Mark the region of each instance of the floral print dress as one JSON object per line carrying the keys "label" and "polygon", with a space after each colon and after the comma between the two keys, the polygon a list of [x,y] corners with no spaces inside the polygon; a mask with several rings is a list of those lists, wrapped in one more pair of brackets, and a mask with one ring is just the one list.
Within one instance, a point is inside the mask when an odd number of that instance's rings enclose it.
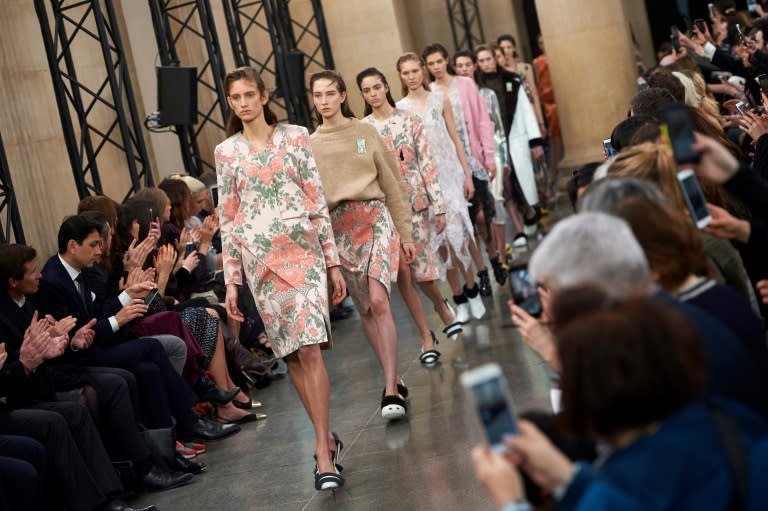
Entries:
{"label": "floral print dress", "polygon": [[362,119],[375,127],[388,147],[392,150],[399,164],[402,177],[407,186],[409,202],[412,210],[413,240],[416,250],[416,258],[410,265],[414,278],[418,282],[426,282],[436,280],[439,276],[439,262],[434,246],[435,229],[433,220],[435,215],[445,214],[446,210],[435,164],[424,131],[423,124],[417,115],[396,108],[386,120],[376,120],[372,114]]}
{"label": "floral print dress", "polygon": [[[463,194],[464,172],[458,157],[455,146],[450,137],[442,114],[444,102],[442,92],[434,91],[428,94],[424,110],[420,111],[416,104],[406,97],[397,102],[397,107],[416,114],[422,121],[425,137],[427,141],[438,172],[438,177],[446,209],[446,227],[442,234],[435,236],[436,247],[443,246],[451,249],[445,262],[448,268],[458,268],[457,264],[468,269],[472,261],[468,249],[468,243],[474,239],[473,228],[467,209],[468,203]],[[452,251],[458,261],[453,260]]]}
{"label": "floral print dress", "polygon": [[266,329],[267,336],[276,356],[283,357],[305,345],[323,344],[322,348],[330,348],[331,343],[327,281],[327,268],[340,264],[323,190],[312,152],[308,132],[302,127],[278,123],[266,148],[255,151],[240,131],[217,146],[215,152],[219,192],[224,275],[225,283],[241,286],[246,278]]}

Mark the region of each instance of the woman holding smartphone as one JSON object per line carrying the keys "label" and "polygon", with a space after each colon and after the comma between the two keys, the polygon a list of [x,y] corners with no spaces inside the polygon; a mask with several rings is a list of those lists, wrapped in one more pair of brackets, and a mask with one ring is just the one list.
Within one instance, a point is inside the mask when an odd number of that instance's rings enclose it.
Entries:
{"label": "woman holding smartphone", "polygon": [[439,274],[439,263],[434,246],[434,234],[442,233],[446,225],[446,207],[429,145],[424,135],[422,122],[415,114],[397,109],[385,77],[378,69],[368,68],[357,75],[357,83],[366,102],[364,121],[373,125],[399,161],[401,174],[407,186],[416,255],[414,262],[407,266],[401,259],[398,275],[398,288],[422,336],[422,350],[420,361],[427,365],[436,363],[440,354],[435,348],[436,339],[427,322],[421,301],[413,284],[413,279],[432,302],[435,310],[445,325],[443,332],[450,338],[455,338],[463,330],[445,301],[437,285]]}
{"label": "woman holding smartphone", "polygon": [[[467,206],[475,192],[472,176],[461,141],[457,132],[452,109],[448,100],[440,91],[430,91],[426,81],[427,72],[423,60],[414,53],[407,53],[398,58],[397,67],[401,80],[404,98],[397,103],[398,108],[415,113],[424,123],[424,135],[428,142],[438,170],[439,178],[446,207],[446,228],[443,235],[437,238],[441,256],[447,267],[446,276],[453,293],[457,320],[463,324],[468,323],[471,316],[480,319],[486,312],[481,298],[476,290],[470,246],[475,243],[474,232]],[[465,283],[462,288],[461,276]]]}
{"label": "woman holding smartphone", "polygon": [[312,153],[308,133],[303,127],[277,123],[276,115],[268,108],[269,95],[261,78],[253,68],[241,67],[227,74],[224,81],[227,99],[231,112],[227,127],[229,138],[216,147],[215,156],[218,180],[226,301],[228,316],[240,321],[244,319],[238,308],[238,288],[247,280],[275,355],[285,358],[292,380],[314,426],[316,438],[314,485],[317,490],[335,489],[345,484],[336,464],[343,444],[329,428],[329,380],[320,350],[331,348],[328,294],[328,282],[332,286],[334,304],[339,303],[347,292],[339,266],[339,258],[319,176]]}
{"label": "woman holding smartphone", "polygon": [[366,336],[383,369],[386,384],[381,403],[381,416],[386,419],[402,418],[407,414],[407,389],[397,378],[397,335],[390,305],[390,285],[397,277],[400,249],[406,265],[414,262],[416,251],[413,241],[410,209],[395,157],[372,126],[355,119],[347,103],[347,90],[342,75],[330,70],[313,74],[309,80],[319,127],[312,136],[312,149],[316,157],[326,196],[344,274],[351,295],[359,311]]}

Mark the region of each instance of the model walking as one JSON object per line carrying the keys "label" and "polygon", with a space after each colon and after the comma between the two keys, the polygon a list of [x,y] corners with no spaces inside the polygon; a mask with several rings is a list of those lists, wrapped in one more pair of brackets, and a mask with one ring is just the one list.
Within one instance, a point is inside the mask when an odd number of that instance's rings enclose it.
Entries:
{"label": "model walking", "polygon": [[383,369],[386,384],[381,403],[381,416],[386,419],[402,418],[407,414],[407,388],[397,381],[397,335],[390,305],[390,286],[396,279],[401,249],[406,265],[414,261],[416,251],[413,243],[410,209],[403,189],[397,162],[373,126],[355,119],[347,103],[347,90],[343,78],[336,71],[323,71],[310,76],[310,86],[319,126],[311,138],[313,151],[317,160],[348,289],[359,311],[366,336]]}
{"label": "model walking", "polygon": [[[446,265],[446,276],[453,293],[453,300],[457,307],[456,320],[466,324],[471,317],[482,318],[486,311],[475,282],[472,267],[472,259],[469,248],[474,242],[473,228],[467,206],[475,191],[472,176],[461,141],[455,126],[452,108],[447,98],[440,91],[430,91],[426,81],[427,71],[422,59],[414,53],[407,53],[398,58],[397,65],[405,97],[395,104],[400,109],[415,113],[423,122],[425,134],[438,170],[439,180],[446,205],[446,228],[443,235],[438,237],[437,242]],[[466,282],[462,288],[460,277]]]}
{"label": "model walking", "polygon": [[316,435],[315,489],[326,490],[341,487],[344,481],[335,465],[343,445],[329,427],[329,380],[320,349],[329,349],[331,345],[327,282],[332,285],[334,305],[344,298],[346,291],[322,186],[311,150],[308,132],[302,127],[277,123],[276,117],[267,105],[269,95],[258,73],[251,68],[243,67],[230,72],[225,78],[225,89],[231,113],[227,126],[229,138],[216,147],[215,156],[219,192],[224,274],[226,286],[226,307],[229,317],[240,321],[244,319],[238,308],[238,289],[246,278],[264,323],[269,341],[276,356],[285,358],[294,385],[314,427]]}
{"label": "model walking", "polygon": [[[481,233],[489,233],[491,222],[495,214],[494,200],[489,187],[490,182],[496,176],[494,130],[486,108],[477,88],[473,81],[464,77],[457,77],[450,62],[447,50],[438,42],[425,47],[422,55],[430,75],[432,90],[439,90],[448,97],[456,120],[456,128],[463,146],[472,175],[475,191],[470,208],[470,215],[475,225]],[[489,276],[476,242],[470,244],[470,252],[477,268],[480,282],[480,292],[484,297],[492,294]]]}
{"label": "model walking", "polygon": [[421,301],[413,284],[414,279],[430,300],[445,326],[443,332],[450,338],[455,338],[462,330],[461,325],[445,302],[437,284],[440,264],[434,246],[434,235],[443,233],[446,223],[446,210],[436,168],[434,163],[421,120],[415,114],[397,109],[385,77],[380,71],[374,68],[368,68],[357,75],[357,83],[366,102],[365,117],[363,121],[372,124],[398,160],[402,177],[407,187],[416,257],[413,263],[407,265],[401,260],[398,273],[398,288],[422,336],[422,350],[420,361],[427,365],[436,363],[440,354],[435,348],[436,339],[429,328]]}

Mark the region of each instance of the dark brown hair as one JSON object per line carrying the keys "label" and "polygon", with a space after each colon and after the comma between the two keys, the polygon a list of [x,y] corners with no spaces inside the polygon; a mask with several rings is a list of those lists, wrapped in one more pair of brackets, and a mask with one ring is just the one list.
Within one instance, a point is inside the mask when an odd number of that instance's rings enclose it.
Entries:
{"label": "dark brown hair", "polygon": [[[365,78],[372,77],[378,77],[387,88],[386,97],[387,101],[392,107],[396,107],[396,103],[391,94],[391,90],[384,74],[376,68],[372,67],[369,67],[357,74],[356,81],[359,89],[362,91],[362,82]],[[364,115],[365,116],[372,114],[372,107],[365,100]]]}
{"label": "dark brown hair", "polygon": [[[449,54],[447,50],[442,44],[438,43],[433,43],[426,46],[422,53],[422,58],[426,65],[427,56],[437,53],[441,54],[447,63],[447,72],[452,76],[456,74],[451,60]],[[436,80],[427,67],[427,69],[428,75],[430,80],[433,81]]]}
{"label": "dark brown hair", "polygon": [[89,196],[84,198],[78,203],[77,212],[79,214],[89,211],[96,211],[101,213],[105,216],[113,235],[111,245],[109,248],[110,257],[102,257],[101,265],[109,272],[113,270],[111,256],[114,254],[117,247],[117,204],[111,198],[101,195],[94,196]]}
{"label": "dark brown hair", "polygon": [[686,319],[680,312],[646,296],[631,297],[621,302],[610,301],[598,288],[576,288],[558,293],[553,305],[553,316],[557,324],[556,332],[558,355],[560,359],[563,413],[561,419],[564,429],[573,434],[609,436],[633,428],[643,427],[664,419],[702,396],[705,379],[705,358],[701,340]]}
{"label": "dark brown hair", "polygon": [[[414,61],[418,63],[422,69],[423,75],[422,87],[427,91],[431,91],[427,83],[428,72],[424,60],[415,53],[411,52],[407,52],[398,57],[396,64],[396,68],[399,74],[400,73],[402,64],[409,61]],[[401,76],[402,95],[406,97],[409,91],[407,86]]]}
{"label": "dark brown hair", "polygon": [[185,182],[178,179],[166,178],[157,186],[166,193],[171,202],[171,209],[170,222],[180,229],[184,229],[185,225],[185,220],[190,217],[189,210],[189,201],[191,197],[191,191]]}
{"label": "dark brown hair", "polygon": [[[266,91],[266,87],[258,72],[254,69],[246,66],[237,68],[226,75],[224,79],[224,87],[227,97],[229,97],[229,92],[231,87],[234,82],[243,79],[251,82],[256,85],[262,97]],[[226,128],[226,136],[229,137],[243,130],[243,125],[242,120],[236,116],[234,112],[230,110]],[[263,115],[265,120],[268,125],[273,125],[277,123],[277,116],[272,112],[268,103],[263,106]]]}
{"label": "dark brown hair", "polygon": [[[341,112],[344,117],[351,118],[355,118],[354,114],[349,106],[347,87],[341,74],[334,70],[324,70],[311,75],[309,85],[310,92],[313,92],[314,85],[317,80],[326,79],[335,84],[339,93],[345,93],[347,95],[341,105]],[[323,124],[323,118],[317,109],[313,107],[314,114],[316,119],[319,124]]]}
{"label": "dark brown hair", "polygon": [[612,213],[626,220],[644,251],[650,267],[658,276],[658,283],[668,291],[675,292],[691,274],[708,275],[707,259],[703,249],[700,235],[689,217],[669,206],[645,197],[632,197],[622,202]]}
{"label": "dark brown hair", "polygon": [[35,249],[29,246],[20,244],[0,244],[0,293],[6,293],[8,289],[10,279],[20,280],[23,279],[25,272],[25,265],[36,258],[37,254]]}

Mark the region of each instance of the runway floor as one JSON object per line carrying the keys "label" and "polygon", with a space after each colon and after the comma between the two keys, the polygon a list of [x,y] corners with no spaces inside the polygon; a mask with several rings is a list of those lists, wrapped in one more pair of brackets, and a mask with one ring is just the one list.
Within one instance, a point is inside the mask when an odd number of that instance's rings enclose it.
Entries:
{"label": "runway floor", "polygon": [[[346,486],[334,492],[317,492],[313,486],[314,437],[312,427],[287,377],[252,395],[263,403],[269,419],[244,426],[241,434],[209,445],[209,452],[201,457],[211,468],[187,487],[143,496],[138,503],[155,503],[161,511],[236,510],[371,510],[493,510],[493,505],[474,477],[468,452],[483,437],[459,380],[462,370],[493,360],[503,366],[516,404],[520,410],[549,407],[547,371],[541,359],[525,346],[510,321],[506,302],[510,291],[494,284],[494,296],[484,299],[488,312],[484,319],[470,323],[458,341],[440,340],[441,365],[428,370],[417,361],[421,342],[407,310],[395,289],[392,303],[399,336],[399,369],[410,391],[409,419],[388,423],[379,416],[383,374],[364,337],[357,314],[334,325],[334,350],[324,353],[331,380],[331,428],[339,434],[345,445],[340,463],[345,467]],[[438,333],[440,321],[424,300],[430,323]]]}

